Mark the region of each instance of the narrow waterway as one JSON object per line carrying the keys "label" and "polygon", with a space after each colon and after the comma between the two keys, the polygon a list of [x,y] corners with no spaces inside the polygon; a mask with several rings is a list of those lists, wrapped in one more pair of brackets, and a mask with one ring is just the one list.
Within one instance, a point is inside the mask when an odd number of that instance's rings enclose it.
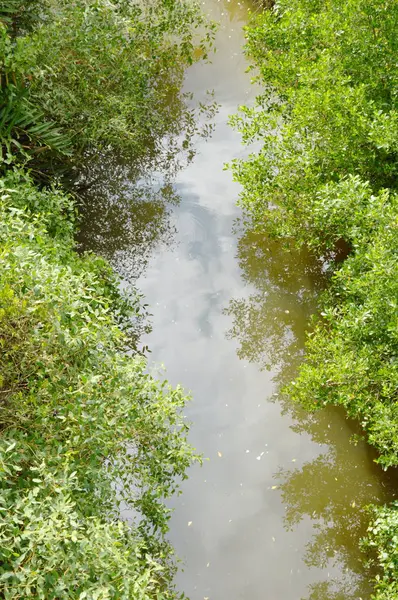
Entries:
{"label": "narrow waterway", "polygon": [[198,142],[196,159],[177,176],[173,191],[182,199],[168,214],[157,199],[135,201],[134,194],[127,207],[117,202],[97,216],[113,226],[98,225],[94,240],[95,212],[86,220],[85,245],[106,250],[122,273],[127,263],[141,272],[137,284],[151,307],[153,330],[143,341],[151,348],[150,360],[154,369],[163,362],[167,368],[167,377],[172,384],[180,383],[193,394],[186,415],[192,423],[191,441],[207,459],[202,468],[194,467],[173,506],[170,538],[185,566],[177,578],[177,587],[193,600],[292,600],[369,599],[369,573],[365,572],[358,545],[367,519],[364,508],[369,503],[386,501],[394,495],[394,481],[378,469],[368,448],[362,442],[354,446],[350,440],[354,430],[339,411],[325,411],[309,418],[279,395],[280,384],[289,380],[302,353],[305,327],[316,305],[316,293],[323,284],[320,270],[306,255],[289,252],[233,225],[240,213],[236,205],[239,189],[222,165],[243,153],[240,137],[226,123],[239,104],[250,103],[254,94],[242,49],[244,39],[242,30],[247,18],[248,2],[233,0],[207,0],[202,4],[213,19],[221,23],[216,40],[217,51],[210,64],[198,64],[188,70],[185,86],[199,101],[212,89],[220,106],[212,139]]}

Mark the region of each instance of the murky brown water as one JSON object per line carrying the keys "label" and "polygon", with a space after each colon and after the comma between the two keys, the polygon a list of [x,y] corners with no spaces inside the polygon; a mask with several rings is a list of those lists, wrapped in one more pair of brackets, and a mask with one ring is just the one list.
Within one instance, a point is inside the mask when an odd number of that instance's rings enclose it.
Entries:
{"label": "murky brown water", "polygon": [[[169,209],[158,195],[161,184],[153,183],[145,193],[127,184],[128,196],[112,192],[111,199],[86,214],[83,231],[86,245],[111,257],[121,272],[141,273],[137,285],[144,293],[153,313],[153,331],[145,340],[152,350],[151,361],[166,364],[168,379],[192,391],[193,400],[186,412],[192,422],[191,441],[208,459],[202,468],[193,468],[180,496],[175,502],[170,537],[185,565],[176,583],[192,600],[292,600],[369,599],[370,592],[358,545],[366,523],[365,505],[385,501],[392,497],[397,483],[378,469],[368,448],[362,443],[355,446],[349,441],[354,429],[339,411],[328,410],[310,418],[284,398],[276,397],[281,383],[290,379],[302,354],[304,332],[310,315],[316,308],[316,292],[323,284],[319,268],[304,253],[288,252],[251,233],[232,233],[234,221],[240,214],[235,204],[240,190],[222,164],[243,153],[239,136],[227,126],[227,116],[254,97],[242,50],[242,28],[247,18],[248,2],[207,0],[202,4],[221,25],[217,38],[217,52],[211,65],[196,65],[187,72],[186,87],[200,100],[208,89],[214,89],[216,101],[221,105],[211,141],[198,143],[198,154],[192,164],[178,175],[174,190],[182,202]],[[262,367],[273,364],[269,372]]]}

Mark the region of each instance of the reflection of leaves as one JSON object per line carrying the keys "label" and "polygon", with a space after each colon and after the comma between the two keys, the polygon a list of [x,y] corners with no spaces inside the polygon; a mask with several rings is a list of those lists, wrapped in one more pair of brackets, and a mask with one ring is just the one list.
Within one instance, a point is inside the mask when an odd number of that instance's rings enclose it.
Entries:
{"label": "reflection of leaves", "polygon": [[187,103],[193,100],[191,95],[182,93],[176,88],[176,96],[168,98],[167,113],[174,124],[165,137],[151,144],[142,139],[142,153],[130,156],[122,155],[106,149],[92,156],[87,153],[85,164],[76,169],[76,180],[71,176],[66,184],[73,188],[81,200],[79,244],[82,250],[90,250],[108,259],[122,278],[131,282],[137,279],[145,268],[154,246],[159,243],[170,243],[174,230],[170,223],[169,205],[179,203],[173,184],[177,173],[193,159],[195,152],[194,140],[198,137],[207,138],[212,134],[213,126],[210,121],[219,109],[209,92],[206,101],[191,109]]}
{"label": "reflection of leaves", "polygon": [[[180,88],[181,80],[177,78],[171,94],[165,100],[162,115],[167,119],[168,127],[154,128],[149,139],[142,138],[133,155],[119,154],[109,147],[93,153],[87,149],[84,163],[65,174],[64,185],[72,188],[80,200],[80,226],[77,240],[81,251],[92,251],[108,260],[126,285],[128,294],[137,296],[135,282],[145,269],[155,246],[172,244],[174,231],[170,218],[170,205],[179,203],[179,198],[173,184],[177,173],[191,161],[195,154],[195,140],[199,137],[208,138],[213,132],[212,120],[219,108],[209,92],[206,101],[189,108],[193,99],[192,95],[183,93]],[[129,324],[136,339],[149,329],[147,307],[144,303],[139,317]],[[162,132],[162,137],[156,137],[156,131]],[[171,74],[164,72],[166,78]]]}
{"label": "reflection of leaves", "polygon": [[[386,473],[374,462],[375,454],[363,440],[356,445],[352,444],[353,436],[360,440],[361,432],[358,424],[353,421],[348,422],[343,409],[333,407],[309,413],[290,400],[286,395],[280,395],[283,410],[293,417],[293,428],[296,432],[310,436],[313,441],[325,448],[325,452],[300,468],[280,471],[277,475],[283,502],[286,507],[285,523],[286,529],[292,529],[305,519],[310,519],[314,524],[315,532],[311,541],[307,546],[304,561],[309,568],[335,567],[339,573],[338,577],[310,585],[307,600],[348,600],[369,599],[372,591],[373,570],[365,568],[366,555],[361,552],[361,540],[365,535],[370,520],[366,507],[371,504],[389,503],[395,496],[397,474],[392,471]],[[280,382],[282,386],[293,377],[288,367],[281,372]]]}
{"label": "reflection of leaves", "polygon": [[299,425],[301,431],[306,430],[316,442],[329,446],[327,451],[299,469],[280,471],[278,475],[283,502],[286,506],[285,526],[290,529],[307,517],[313,521],[316,532],[306,549],[305,562],[309,567],[337,566],[342,574],[337,580],[311,585],[309,600],[345,600],[370,597],[371,586],[370,582],[375,573],[364,568],[364,556],[359,549],[370,519],[366,507],[372,503],[387,503],[395,496],[396,472],[383,473],[375,463],[373,451],[364,442],[354,446],[350,441],[355,425],[350,429],[345,426],[343,411],[334,409],[321,411]]}
{"label": "reflection of leaves", "polygon": [[226,12],[222,14],[228,14],[230,22],[239,21],[246,23],[248,17],[248,11],[249,7],[243,2],[232,2],[229,0],[224,0],[222,10]]}
{"label": "reflection of leaves", "polygon": [[[354,447],[351,435],[361,433],[355,423],[347,423],[344,411],[331,407],[310,414],[284,394],[278,394],[282,410],[290,415],[293,421],[292,428],[298,433],[308,436],[316,443],[324,447],[324,453],[300,468],[280,471],[276,477],[283,503],[286,507],[285,527],[289,530],[308,518],[314,523],[315,534],[307,546],[304,561],[308,567],[336,569],[340,575],[310,585],[307,600],[356,600],[369,598],[371,593],[371,579],[375,574],[364,568],[364,556],[360,550],[360,540],[365,535],[369,520],[365,507],[372,503],[385,503],[393,498],[396,485],[396,476],[393,472],[385,473],[374,463],[374,454],[363,441]],[[318,292],[325,286],[321,265],[304,251],[300,252],[252,232],[246,232],[239,243],[238,256],[243,278],[249,289],[249,297],[231,300],[226,312],[234,320],[228,336],[239,341],[238,356],[258,363],[261,368],[272,367],[277,370],[277,380],[281,387],[292,381],[297,367],[302,359],[306,331],[310,317],[316,310]]]}
{"label": "reflection of leaves", "polygon": [[[173,239],[174,229],[170,221],[170,205],[178,203],[179,199],[172,184],[165,178],[159,177],[158,182],[144,176],[151,164],[125,161],[121,156],[104,156],[84,171],[79,186],[75,182],[81,202],[78,240],[80,251],[91,251],[107,259],[127,286],[126,291],[130,297],[137,296],[135,282],[145,269],[154,247],[158,244],[170,244]],[[140,317],[131,322],[131,329],[136,339],[150,330],[149,315],[146,305],[142,302]]]}
{"label": "reflection of leaves", "polygon": [[370,597],[371,589],[371,585],[369,581],[362,580],[359,587],[356,577],[342,582],[332,579],[314,584],[309,585],[310,592],[309,596],[310,600],[364,600]]}
{"label": "reflection of leaves", "polygon": [[132,281],[138,278],[145,268],[154,246],[159,243],[168,244],[172,241],[174,230],[170,222],[168,203],[177,201],[172,186],[166,185],[157,189],[148,184],[142,184],[133,187],[127,192],[120,196],[101,194],[89,198],[86,202],[81,221],[81,231],[79,240],[83,249],[89,249],[109,260],[124,279]]}
{"label": "reflection of leaves", "polygon": [[247,298],[233,299],[225,312],[233,318],[233,324],[227,336],[238,339],[240,345],[238,352],[239,357],[258,363],[263,368],[280,367],[285,363],[293,364],[302,354],[306,327],[310,316],[314,312],[316,305],[316,292],[322,287],[323,279],[320,265],[303,250],[299,251],[284,247],[276,242],[254,233],[246,233],[239,242],[238,257],[243,273],[242,277],[250,285],[255,285],[256,291]]}

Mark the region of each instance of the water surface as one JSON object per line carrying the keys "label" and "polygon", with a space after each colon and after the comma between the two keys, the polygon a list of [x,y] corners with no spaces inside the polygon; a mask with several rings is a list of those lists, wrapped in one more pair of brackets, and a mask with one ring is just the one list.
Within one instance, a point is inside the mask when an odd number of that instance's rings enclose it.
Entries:
{"label": "water surface", "polygon": [[368,579],[358,547],[367,519],[363,506],[394,497],[394,478],[383,475],[374,462],[374,457],[363,442],[355,446],[349,441],[355,429],[339,411],[329,410],[310,417],[279,395],[280,385],[290,379],[302,355],[305,329],[316,306],[317,293],[324,284],[319,267],[307,254],[285,250],[255,234],[234,229],[234,221],[241,215],[236,203],[240,189],[222,165],[245,152],[238,135],[226,123],[239,104],[251,102],[255,93],[242,50],[243,32],[249,6],[248,2],[205,0],[204,9],[221,24],[216,40],[217,52],[211,64],[196,65],[187,71],[186,86],[200,101],[211,88],[220,106],[212,139],[197,143],[197,156],[166,191],[181,198],[180,203],[168,208],[158,194],[161,185],[151,187],[147,193],[131,192],[127,201],[115,193],[102,211],[97,207],[87,218],[83,234],[87,245],[109,256],[122,274],[129,270],[140,274],[137,285],[144,293],[153,313],[153,332],[143,341],[151,347],[150,363],[167,365],[167,378],[191,391],[193,399],[185,412],[192,423],[191,441],[208,459],[202,468],[194,467],[180,497],[174,501],[170,538],[186,567],[177,577],[177,586],[193,600],[227,600],[370,599]]}

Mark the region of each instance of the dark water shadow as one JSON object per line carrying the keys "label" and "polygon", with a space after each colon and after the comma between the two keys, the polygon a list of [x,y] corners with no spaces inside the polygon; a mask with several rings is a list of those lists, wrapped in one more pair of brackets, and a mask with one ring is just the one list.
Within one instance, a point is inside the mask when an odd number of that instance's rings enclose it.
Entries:
{"label": "dark water shadow", "polygon": [[372,557],[361,552],[361,543],[369,524],[369,505],[386,504],[397,497],[398,474],[396,468],[384,473],[375,462],[377,454],[362,440],[355,443],[353,437],[362,434],[356,422],[347,422],[343,409],[333,408],[321,410],[311,415],[303,414],[299,407],[293,405],[288,397],[281,399],[284,409],[294,416],[294,429],[299,432],[306,432],[316,442],[326,449],[316,459],[307,462],[294,469],[281,469],[274,475],[286,510],[284,522],[286,529],[291,530],[307,519],[313,521],[315,533],[307,546],[304,561],[307,567],[329,568],[335,575],[310,587],[308,600],[348,600],[369,599],[372,591],[371,582],[376,574],[375,570],[364,565]]}
{"label": "dark water shadow", "polygon": [[[310,586],[306,600],[368,600],[372,592],[371,581],[376,573],[363,565],[368,558],[360,549],[361,540],[365,535],[369,520],[368,505],[387,503],[397,497],[398,475],[397,469],[383,472],[375,462],[377,456],[360,437],[361,432],[356,423],[347,421],[343,410],[330,407],[310,414],[280,391],[272,400],[279,402],[283,411],[293,419],[292,429],[298,433],[306,434],[320,446],[320,454],[313,460],[300,464],[300,456],[293,460],[299,465],[291,469],[281,469],[273,476],[286,511],[284,522],[286,530],[293,530],[306,521],[313,522],[314,534],[306,548],[304,562],[308,568],[326,568],[329,573],[326,579]],[[232,319],[232,326],[226,336],[237,341],[239,357],[274,371],[279,390],[292,381],[303,358],[306,333],[310,328],[311,316],[316,311],[319,294],[325,287],[326,281],[323,266],[305,251],[298,251],[253,233],[245,232],[238,245],[238,259],[249,294],[245,298],[232,299],[225,311]]]}
{"label": "dark water shadow", "polygon": [[115,191],[96,185],[91,188],[89,193],[82,194],[83,209],[81,210],[79,231],[77,239],[80,249],[84,251],[90,250],[107,259],[125,282],[134,283],[143,272],[156,245],[169,246],[173,243],[175,228],[171,220],[171,207],[180,201],[172,182],[160,181],[156,185],[151,181],[139,180],[129,181],[127,186],[122,185]]}
{"label": "dark water shadow", "polygon": [[156,128],[149,138],[142,140],[142,148],[131,155],[118,154],[108,148],[91,156],[89,151],[80,166],[69,176],[68,185],[77,195],[79,202],[79,224],[77,238],[78,248],[82,251],[91,251],[107,259],[126,285],[132,285],[143,273],[157,245],[171,246],[176,232],[171,217],[171,208],[180,202],[180,196],[175,187],[176,176],[192,162],[196,154],[198,140],[210,139],[214,129],[214,119],[219,108],[211,92],[207,92],[201,102],[195,100],[192,94],[182,91],[183,78],[171,85],[173,92],[163,109],[165,125],[159,131],[168,130],[166,135],[156,137]]}
{"label": "dark water shadow", "polygon": [[[193,100],[193,95],[182,91],[183,78],[172,84],[173,92],[163,109],[165,122],[159,130],[163,134],[156,137],[156,126],[147,140],[142,138],[142,148],[129,155],[117,153],[109,148],[93,153],[87,152],[82,163],[67,175],[65,184],[77,196],[79,218],[76,239],[79,252],[92,252],[106,259],[120,279],[120,287],[137,313],[128,325],[132,348],[138,348],[140,337],[151,330],[150,314],[144,298],[137,288],[136,282],[144,273],[152,256],[175,243],[176,228],[173,219],[172,208],[179,204],[181,198],[175,184],[178,174],[192,162],[195,156],[199,139],[205,141],[211,137],[214,127],[213,120],[219,108],[211,93],[207,92],[201,102]],[[141,352],[146,353],[150,349],[145,345]]]}

